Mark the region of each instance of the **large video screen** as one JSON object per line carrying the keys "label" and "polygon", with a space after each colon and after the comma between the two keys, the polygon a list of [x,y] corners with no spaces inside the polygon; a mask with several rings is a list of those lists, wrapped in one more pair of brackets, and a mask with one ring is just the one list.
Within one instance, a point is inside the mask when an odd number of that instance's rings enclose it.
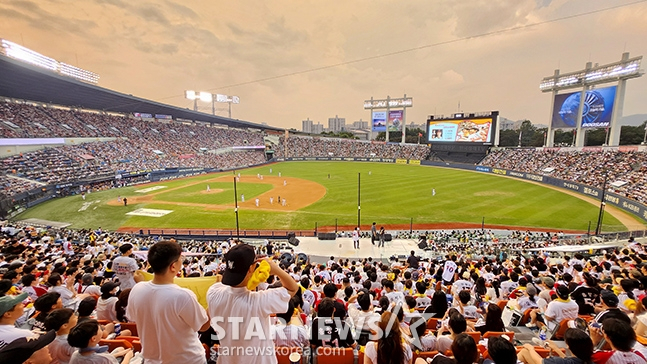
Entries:
{"label": "large video screen", "polygon": [[[586,91],[584,101],[582,116],[582,128],[603,128],[609,126],[612,117],[616,90],[616,86],[612,86],[604,88]],[[564,129],[577,127],[577,117],[580,101],[581,91],[563,94],[559,94],[555,96],[552,120],[552,128],[557,128]]]}
{"label": "large video screen", "polygon": [[479,143],[492,143],[494,136],[494,124],[492,116],[487,118],[452,119],[436,120],[432,120],[428,121],[427,129],[428,143],[441,142],[456,142]]}

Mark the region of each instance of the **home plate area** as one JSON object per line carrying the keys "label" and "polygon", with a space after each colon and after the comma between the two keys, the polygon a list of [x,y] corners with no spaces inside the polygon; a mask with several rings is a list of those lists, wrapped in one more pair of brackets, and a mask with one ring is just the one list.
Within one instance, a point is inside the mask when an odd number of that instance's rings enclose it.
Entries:
{"label": "home plate area", "polygon": [[174,211],[172,210],[151,209],[145,208],[140,208],[133,211],[126,213],[126,215],[146,216],[149,217],[162,217]]}

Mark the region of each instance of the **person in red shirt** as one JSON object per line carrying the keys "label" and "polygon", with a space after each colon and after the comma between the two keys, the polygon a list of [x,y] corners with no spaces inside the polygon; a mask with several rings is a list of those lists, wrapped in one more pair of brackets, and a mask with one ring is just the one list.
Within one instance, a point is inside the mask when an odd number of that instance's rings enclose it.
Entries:
{"label": "person in red shirt", "polygon": [[602,327],[602,331],[605,341],[610,344],[612,350],[608,351],[598,351],[593,354],[592,360],[594,364],[644,364],[647,360],[640,352],[633,350],[633,347],[636,341],[636,335],[631,325],[624,321],[614,318],[609,318],[604,320]]}

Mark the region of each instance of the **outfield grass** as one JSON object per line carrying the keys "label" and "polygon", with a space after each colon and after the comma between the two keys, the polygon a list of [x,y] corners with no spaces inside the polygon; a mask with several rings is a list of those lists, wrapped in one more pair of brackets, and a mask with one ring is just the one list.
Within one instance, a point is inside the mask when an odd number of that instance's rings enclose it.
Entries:
{"label": "outfield grass", "polygon": [[[594,227],[599,213],[597,207],[565,193],[522,181],[488,174],[424,166],[354,162],[285,162],[241,171],[242,175],[276,175],[280,171],[284,177],[295,177],[318,182],[327,189],[326,195],[316,203],[294,212],[258,211],[243,208],[239,212],[241,229],[313,229],[316,223],[320,226],[334,226],[336,218],[339,225],[354,225],[357,220],[358,173],[361,173],[361,208],[362,224],[369,224],[373,221],[383,224],[409,224],[411,217],[414,223],[470,222],[480,224],[484,217],[487,224],[581,230],[586,230],[590,220]],[[153,185],[165,185],[168,189],[189,185],[173,191],[158,190],[153,202],[127,206],[109,206],[104,203],[119,196],[141,195],[134,192],[150,185],[111,190],[89,194],[85,202],[95,201],[84,211],[78,211],[84,203],[79,195],[53,200],[35,207],[18,216],[17,219],[36,218],[72,223],[73,228],[90,227],[94,228],[115,229],[121,226],[157,228],[235,228],[235,217],[233,209],[207,210],[201,207],[170,205],[163,201],[217,204],[232,204],[234,195],[232,183],[209,182],[211,189],[223,189],[220,193],[204,194],[206,180],[219,176],[211,174],[186,179],[160,182]],[[268,184],[238,183],[238,194],[243,194],[249,200],[271,188]],[[124,215],[140,207],[171,210],[175,212],[159,218]],[[603,231],[622,231],[627,230],[619,221],[607,213],[603,222]],[[436,189],[436,196],[432,196],[432,188]],[[233,175],[229,172],[220,175]]]}

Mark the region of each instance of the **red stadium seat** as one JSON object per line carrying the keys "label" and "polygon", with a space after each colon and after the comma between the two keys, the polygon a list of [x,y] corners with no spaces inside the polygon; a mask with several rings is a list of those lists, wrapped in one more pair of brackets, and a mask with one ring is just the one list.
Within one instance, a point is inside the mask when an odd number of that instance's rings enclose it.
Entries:
{"label": "red stadium seat", "polygon": [[110,352],[118,348],[124,348],[126,349],[133,348],[133,346],[129,341],[125,340],[119,340],[121,339],[113,340],[104,339],[99,342],[99,345],[104,345],[108,346]]}

